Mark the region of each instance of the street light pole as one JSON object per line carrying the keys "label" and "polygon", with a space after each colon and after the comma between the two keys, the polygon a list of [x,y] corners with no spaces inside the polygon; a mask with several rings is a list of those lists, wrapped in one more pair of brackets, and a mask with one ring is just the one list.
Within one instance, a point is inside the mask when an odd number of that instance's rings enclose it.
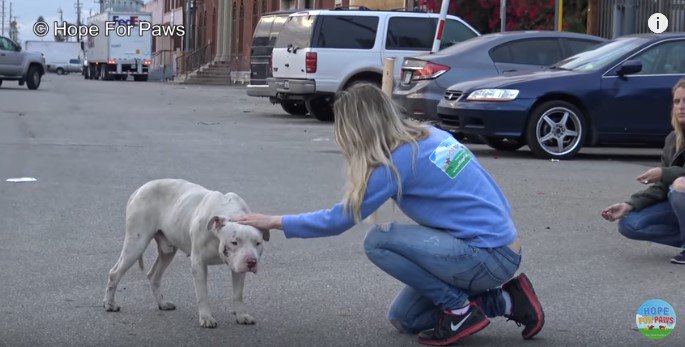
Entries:
{"label": "street light pole", "polygon": [[501,0],[500,3],[500,20],[501,18],[500,32],[505,32],[506,30],[506,0]]}

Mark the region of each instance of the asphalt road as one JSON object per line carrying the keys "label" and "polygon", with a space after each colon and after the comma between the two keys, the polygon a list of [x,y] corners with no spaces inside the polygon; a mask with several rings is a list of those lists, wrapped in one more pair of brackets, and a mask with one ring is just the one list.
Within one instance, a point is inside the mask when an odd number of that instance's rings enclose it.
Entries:
{"label": "asphalt road", "polygon": [[[132,192],[148,180],[170,177],[183,178],[222,192],[234,191],[243,197],[254,211],[277,214],[302,212],[329,207],[340,199],[343,186],[342,157],[333,143],[332,126],[309,118],[289,116],[265,100],[247,97],[243,87],[201,87],[170,84],[82,80],[78,75],[47,75],[40,89],[34,92],[6,81],[0,89],[0,336],[0,345],[213,345],[250,346],[417,346],[415,337],[396,333],[385,319],[387,306],[402,285],[373,266],[363,253],[362,241],[369,226],[358,226],[338,237],[308,240],[288,240],[276,232],[266,247],[258,275],[248,275],[245,300],[257,322],[255,326],[237,326],[230,317],[230,275],[226,267],[211,267],[209,281],[210,297],[218,328],[212,330],[199,327],[189,259],[179,252],[165,275],[162,287],[166,297],[177,305],[176,311],[158,311],[144,272],[133,266],[122,280],[116,297],[122,312],[108,314],[101,308],[107,274],[121,251],[125,203]],[[530,276],[547,315],[547,324],[537,339],[523,342],[516,324],[497,318],[487,329],[463,341],[462,345],[553,346],[685,345],[685,325],[679,324],[668,339],[652,342],[636,331],[635,312],[645,300],[656,297],[668,301],[685,318],[685,267],[668,263],[677,250],[668,247],[626,240],[616,232],[616,225],[600,219],[601,209],[643,187],[633,179],[647,168],[658,163],[659,149],[623,149],[607,148],[583,150],[576,160],[556,162],[534,159],[525,148],[513,154],[500,154],[482,145],[468,145],[508,196],[524,247],[522,270]],[[381,220],[408,221],[400,212],[384,205]],[[7,183],[5,179],[15,177],[36,177],[37,183]],[[148,247],[144,258],[148,269],[154,260],[155,246]]]}

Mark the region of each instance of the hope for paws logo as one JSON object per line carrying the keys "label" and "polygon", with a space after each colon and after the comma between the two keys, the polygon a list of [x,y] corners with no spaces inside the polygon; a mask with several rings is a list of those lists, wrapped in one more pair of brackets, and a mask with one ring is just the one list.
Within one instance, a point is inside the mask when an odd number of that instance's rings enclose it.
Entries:
{"label": "hope for paws logo", "polygon": [[638,310],[636,316],[636,323],[639,331],[646,337],[652,339],[662,339],[671,334],[676,324],[676,314],[672,306],[664,300],[658,299],[652,299],[643,303]]}

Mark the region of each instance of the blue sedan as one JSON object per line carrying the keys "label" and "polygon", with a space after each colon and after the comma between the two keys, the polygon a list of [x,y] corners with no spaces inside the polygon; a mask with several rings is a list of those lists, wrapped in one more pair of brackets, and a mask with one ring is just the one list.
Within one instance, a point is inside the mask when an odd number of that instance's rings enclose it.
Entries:
{"label": "blue sedan", "polygon": [[671,129],[672,88],[679,79],[685,77],[685,33],[641,34],[615,39],[588,51],[575,55],[541,71],[489,78],[459,83],[449,87],[438,106],[438,114],[442,128],[470,135],[478,135],[491,147],[501,150],[516,150],[526,144],[537,157],[564,159],[571,158],[584,146],[632,144],[661,144]]}

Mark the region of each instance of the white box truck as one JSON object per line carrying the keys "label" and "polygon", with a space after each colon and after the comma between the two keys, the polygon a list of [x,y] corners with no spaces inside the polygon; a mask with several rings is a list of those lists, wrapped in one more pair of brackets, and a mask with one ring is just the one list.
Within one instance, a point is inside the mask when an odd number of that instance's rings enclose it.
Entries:
{"label": "white box truck", "polygon": [[76,42],[39,41],[27,40],[25,46],[25,51],[38,52],[42,53],[45,59],[45,64],[47,71],[54,72],[61,75],[71,72],[81,72],[81,63],[83,58],[80,43]]}
{"label": "white box truck", "polygon": [[148,77],[148,70],[150,66],[152,57],[152,42],[151,31],[140,32],[140,22],[151,22],[151,12],[122,12],[108,11],[88,18],[88,25],[93,25],[99,28],[98,35],[88,36],[87,42],[84,46],[88,70],[85,74],[89,79],[118,80],[125,80],[130,74],[137,81],[146,81]]}

